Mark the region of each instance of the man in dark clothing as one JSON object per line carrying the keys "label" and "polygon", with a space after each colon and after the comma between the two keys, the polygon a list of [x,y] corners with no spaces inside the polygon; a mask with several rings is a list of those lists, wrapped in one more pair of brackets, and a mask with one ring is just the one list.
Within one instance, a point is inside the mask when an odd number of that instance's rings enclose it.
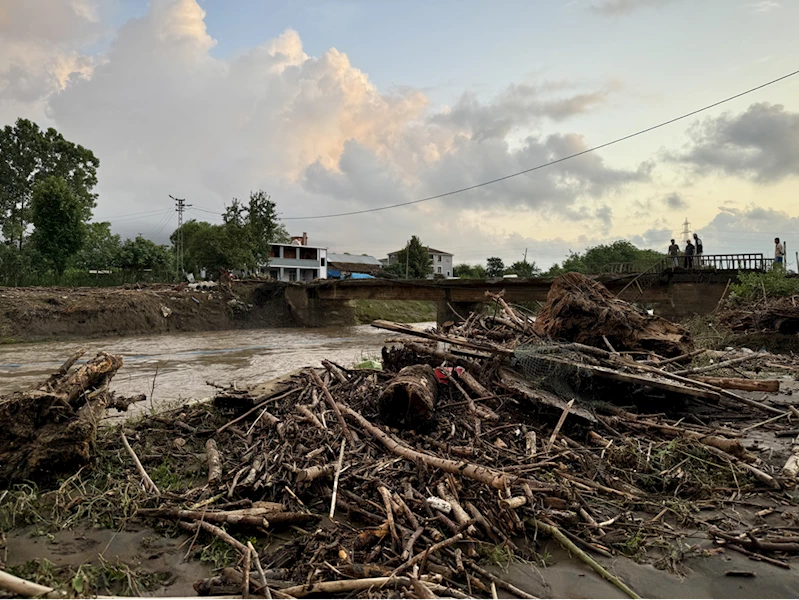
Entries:
{"label": "man in dark clothing", "polygon": [[685,257],[685,268],[689,269],[693,269],[693,264],[695,251],[695,247],[690,240],[686,240]]}
{"label": "man in dark clothing", "polygon": [[678,245],[676,244],[674,239],[671,239],[671,244],[668,249],[668,254],[671,259],[672,268],[679,266],[679,259],[680,249]]}
{"label": "man in dark clothing", "polygon": [[698,267],[702,267],[702,261],[701,256],[703,253],[703,244],[697,233],[694,233],[693,236],[695,247],[695,253],[696,257],[695,261]]}

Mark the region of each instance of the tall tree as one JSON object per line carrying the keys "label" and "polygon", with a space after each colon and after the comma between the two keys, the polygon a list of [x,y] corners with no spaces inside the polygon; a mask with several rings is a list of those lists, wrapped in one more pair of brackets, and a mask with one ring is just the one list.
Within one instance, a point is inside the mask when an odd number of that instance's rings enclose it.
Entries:
{"label": "tall tree", "polygon": [[83,204],[65,180],[59,177],[52,176],[37,182],[34,186],[30,203],[31,219],[35,227],[32,238],[33,244],[59,275],[63,272],[70,258],[81,248],[85,235]]}
{"label": "tall tree", "polygon": [[525,260],[515,262],[505,270],[505,274],[516,274],[518,277],[527,278],[535,277],[541,274],[541,270],[536,266],[535,262],[530,263]]}
{"label": "tall tree", "polygon": [[172,261],[172,257],[167,247],[159,245],[154,242],[139,235],[134,240],[128,239],[122,244],[119,254],[119,266],[124,269],[137,270],[153,270],[169,268]]}
{"label": "tall tree", "polygon": [[414,234],[405,249],[398,252],[398,257],[397,262],[389,266],[387,270],[392,273],[401,277],[406,277],[406,272],[409,279],[420,279],[425,278],[433,272],[433,264],[427,248],[423,246],[419,238]]}
{"label": "tall tree", "polygon": [[502,277],[504,273],[505,269],[504,264],[501,258],[497,257],[491,257],[487,259],[486,274],[489,277]]}
{"label": "tall tree", "polygon": [[31,203],[35,184],[52,176],[61,178],[71,190],[80,208],[82,221],[88,221],[96,201],[96,195],[92,191],[97,183],[96,171],[99,166],[99,161],[90,150],[67,140],[52,127],[43,132],[35,123],[26,119],[19,119],[14,126],[5,126],[0,133],[0,218],[4,240],[21,247],[31,220]]}
{"label": "tall tree", "polygon": [[481,279],[485,278],[486,274],[485,268],[481,265],[470,265],[466,263],[455,265],[454,270],[454,275],[459,278],[468,279]]}
{"label": "tall tree", "polygon": [[72,265],[77,268],[86,270],[93,269],[101,270],[119,266],[120,254],[122,243],[119,235],[110,233],[110,222],[93,222],[86,225],[83,245],[73,258]]}

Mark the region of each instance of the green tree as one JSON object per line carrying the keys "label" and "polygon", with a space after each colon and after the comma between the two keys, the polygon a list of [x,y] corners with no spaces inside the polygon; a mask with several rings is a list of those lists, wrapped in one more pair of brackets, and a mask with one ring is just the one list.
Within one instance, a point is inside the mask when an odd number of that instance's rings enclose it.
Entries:
{"label": "green tree", "polygon": [[150,240],[139,235],[134,240],[128,239],[121,245],[118,262],[120,267],[124,269],[140,271],[143,270],[165,270],[171,267],[172,263],[172,255],[166,246],[159,245]]}
{"label": "green tree", "polygon": [[420,279],[425,278],[433,272],[433,265],[427,248],[423,246],[419,238],[414,234],[405,249],[398,252],[398,257],[397,262],[387,267],[387,271],[403,278],[407,275],[411,279]]}
{"label": "green tree", "polygon": [[247,212],[247,224],[252,247],[252,253],[257,265],[268,265],[271,243],[285,243],[291,240],[284,225],[279,221],[275,203],[271,200],[270,196],[260,190],[256,192],[251,192]]}
{"label": "green tree", "polygon": [[528,262],[525,260],[521,261],[517,261],[505,270],[505,274],[513,274],[523,278],[530,278],[539,276],[541,273],[541,269],[533,262]]}
{"label": "green tree", "polygon": [[119,235],[111,234],[109,222],[95,222],[86,224],[85,231],[85,237],[82,246],[72,259],[72,266],[84,270],[103,270],[119,266],[120,254],[122,243]]}
{"label": "green tree", "polygon": [[[232,222],[225,223],[218,225],[191,220],[183,224],[184,256],[184,264],[187,271],[197,273],[203,268],[207,269],[212,272],[218,272],[223,269],[236,269],[245,268],[255,263],[251,241],[245,231],[245,226]],[[180,231],[176,230],[170,238],[174,245]]]}
{"label": "green tree", "polygon": [[487,277],[502,277],[504,273],[505,269],[504,264],[501,258],[495,257],[491,257],[487,259],[486,273]]}
{"label": "green tree", "polygon": [[81,248],[85,235],[84,213],[82,203],[65,180],[59,177],[51,176],[36,183],[33,188],[30,205],[31,219],[35,227],[32,239],[34,246],[52,266],[58,275],[62,274],[70,258]]}
{"label": "green tree", "polygon": [[464,263],[454,266],[454,275],[457,277],[467,279],[484,279],[486,276],[485,268],[481,265],[471,265]]}
{"label": "green tree", "polygon": [[34,122],[20,118],[14,126],[5,126],[0,133],[0,217],[3,238],[21,248],[32,219],[32,198],[35,185],[53,176],[61,178],[70,189],[80,210],[81,221],[87,222],[95,205],[96,195],[92,191],[97,182],[96,170],[99,166],[99,161],[90,150],[67,140],[52,127],[43,132]]}

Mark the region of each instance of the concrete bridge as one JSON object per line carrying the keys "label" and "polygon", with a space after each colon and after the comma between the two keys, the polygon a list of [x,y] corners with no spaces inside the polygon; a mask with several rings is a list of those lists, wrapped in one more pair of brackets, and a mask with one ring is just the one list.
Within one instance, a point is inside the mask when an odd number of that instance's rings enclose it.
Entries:
{"label": "concrete bridge", "polygon": [[[486,303],[486,292],[504,292],[504,298],[511,303],[545,301],[553,280],[541,278],[520,279],[501,278],[484,280],[402,280],[382,279],[360,280],[327,280],[304,284],[263,284],[273,298],[282,290],[285,301],[297,321],[309,326],[320,326],[345,322],[352,300],[421,300],[436,302],[438,322],[452,320],[457,314],[464,315]],[[673,319],[708,314],[716,309],[729,284],[736,282],[740,272],[761,272],[770,267],[769,260],[760,255],[715,255],[704,257],[691,268],[675,267],[664,260],[639,273],[629,273],[621,269],[614,273],[600,275],[596,278],[611,291],[623,299],[653,308],[656,314]]]}

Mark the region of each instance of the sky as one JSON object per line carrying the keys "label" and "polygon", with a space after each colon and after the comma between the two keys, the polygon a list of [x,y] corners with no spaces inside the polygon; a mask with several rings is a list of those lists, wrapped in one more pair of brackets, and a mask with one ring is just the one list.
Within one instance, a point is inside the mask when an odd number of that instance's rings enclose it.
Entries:
{"label": "sky", "polygon": [[793,264],[799,239],[799,75],[662,128],[558,164],[455,195],[393,209],[335,218],[319,216],[372,209],[442,194],[522,171],[605,143],[703,107],[799,69],[799,46],[794,42],[799,3],[793,0],[454,0],[423,2],[216,0],[5,0],[0,5],[0,126],[27,117],[91,149],[100,160],[96,221],[109,221],[124,238],[142,234],[165,244],[178,221],[170,194],[193,204],[184,217],[218,222],[225,205],[260,188],[270,194],[292,236],[307,232],[311,243],[334,250],[383,257],[417,235],[426,245],[455,254],[455,262],[484,263],[488,256],[499,256],[508,264],[526,257],[544,268],[590,246],[622,239],[664,252],[673,236],[684,246],[683,221],[703,238],[705,253],[773,252],[773,237],[784,238]]}

